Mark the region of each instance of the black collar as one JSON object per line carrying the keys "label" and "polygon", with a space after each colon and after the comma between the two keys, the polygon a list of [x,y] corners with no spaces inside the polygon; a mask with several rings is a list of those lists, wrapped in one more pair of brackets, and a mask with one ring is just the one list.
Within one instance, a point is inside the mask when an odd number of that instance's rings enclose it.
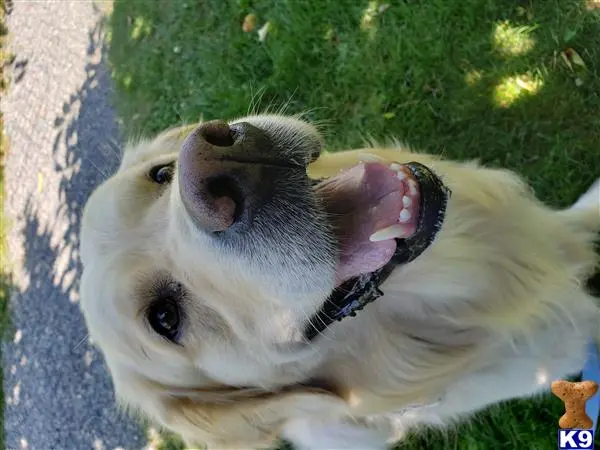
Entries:
{"label": "black collar", "polygon": [[452,193],[433,172],[422,164],[415,162],[411,162],[405,165],[413,174],[419,184],[420,194],[420,217],[415,234],[408,239],[396,239],[397,246],[394,255],[386,265],[376,271],[360,275],[345,282],[335,289],[321,307],[310,319],[304,331],[305,340],[311,341],[335,321],[339,321],[348,316],[354,317],[358,311],[384,294],[379,288],[397,266],[411,262],[419,256],[431,245],[442,226],[445,215],[448,199]]}

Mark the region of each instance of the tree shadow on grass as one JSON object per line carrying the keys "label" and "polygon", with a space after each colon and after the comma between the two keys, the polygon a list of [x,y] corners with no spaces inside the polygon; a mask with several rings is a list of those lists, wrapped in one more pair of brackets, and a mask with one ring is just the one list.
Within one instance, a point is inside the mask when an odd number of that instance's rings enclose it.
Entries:
{"label": "tree shadow on grass", "polygon": [[138,424],[128,418],[117,409],[110,377],[100,354],[87,340],[87,331],[79,307],[78,283],[81,272],[78,247],[80,222],[83,207],[92,190],[118,166],[120,156],[118,151],[120,138],[109,102],[111,81],[104,62],[103,19],[89,33],[85,82],[65,102],[55,121],[56,133],[53,150],[54,170],[60,174],[59,196],[60,204],[53,220],[44,220],[40,211],[46,207],[32,195],[24,206],[23,217],[24,254],[23,271],[27,281],[12,294],[11,305],[13,332],[10,343],[5,346],[5,384],[7,414],[5,423],[7,448],[114,449],[119,448],[140,449],[147,443]]}

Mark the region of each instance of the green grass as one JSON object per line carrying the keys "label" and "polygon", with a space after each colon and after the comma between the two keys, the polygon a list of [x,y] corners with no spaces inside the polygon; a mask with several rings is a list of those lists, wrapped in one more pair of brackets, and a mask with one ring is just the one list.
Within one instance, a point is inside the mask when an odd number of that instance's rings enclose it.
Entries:
{"label": "green grass", "polygon": [[[4,126],[2,114],[0,111],[0,336],[4,335],[4,331],[8,321],[8,300],[10,284],[10,280],[6,260],[6,256],[8,252],[6,244],[6,221],[4,217],[4,208],[3,208],[5,197],[3,179],[4,160],[7,152],[7,140],[4,134]],[[5,0],[0,0],[0,98],[5,90],[7,83],[4,70],[11,59],[5,47],[8,32],[5,22]],[[0,406],[0,448],[4,448],[4,394],[4,390],[0,388],[0,401],[2,406]],[[0,384],[2,384],[2,372],[0,369]]]}
{"label": "green grass", "polygon": [[[395,0],[387,10],[369,17],[368,11],[379,11],[378,3],[354,0],[314,0],[309,3],[290,0],[240,0],[116,1],[111,19],[111,63],[118,90],[117,105],[129,135],[149,134],[185,121],[243,116],[250,110],[284,109],[290,113],[305,111],[308,118],[322,125],[330,151],[362,145],[365,137],[398,137],[416,148],[460,159],[478,158],[488,165],[508,167],[527,177],[541,199],[559,207],[572,202],[600,173],[600,10],[593,10],[593,0],[548,0],[543,2],[504,0]],[[553,449],[556,445],[557,421],[563,411],[560,400],[546,395],[540,399],[508,402],[477,415],[476,419],[445,432],[431,430],[411,437],[402,449],[485,449],[502,448]],[[268,20],[272,25],[265,41],[259,42],[256,31],[244,34],[241,24],[248,12],[258,15],[258,29]]]}

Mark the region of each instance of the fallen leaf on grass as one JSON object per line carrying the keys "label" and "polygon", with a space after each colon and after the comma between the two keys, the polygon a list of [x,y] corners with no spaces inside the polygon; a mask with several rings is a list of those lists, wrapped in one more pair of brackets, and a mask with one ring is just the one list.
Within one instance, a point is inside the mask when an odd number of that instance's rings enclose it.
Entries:
{"label": "fallen leaf on grass", "polygon": [[378,14],[381,14],[387,10],[392,5],[388,4],[381,4],[378,9]]}
{"label": "fallen leaf on grass", "polygon": [[572,48],[569,48],[564,51],[560,53],[563,60],[567,66],[571,71],[575,71],[574,65],[581,67],[585,70],[587,70],[587,66],[584,61],[578,53]]}
{"label": "fallen leaf on grass", "polygon": [[526,90],[530,92],[535,92],[538,88],[539,90],[539,83],[536,83],[536,81],[527,77],[516,77],[515,79],[515,83],[521,88]]}
{"label": "fallen leaf on grass", "polygon": [[377,16],[385,12],[391,5],[386,3],[382,4],[379,4],[378,1],[370,1],[367,7],[363,12],[360,27],[363,31],[371,29],[373,27],[373,23],[376,17]]}
{"label": "fallen leaf on grass", "polygon": [[600,0],[586,0],[586,8],[589,10],[593,10],[600,9]]}
{"label": "fallen leaf on grass", "polygon": [[573,50],[572,51],[571,58],[574,64],[575,64],[584,68],[585,69],[587,69],[587,67],[584,61],[580,56],[578,53]]}
{"label": "fallen leaf on grass", "polygon": [[329,26],[328,27],[325,32],[323,37],[325,41],[332,42],[335,37],[335,32],[333,28],[334,27]]}
{"label": "fallen leaf on grass", "polygon": [[246,33],[248,33],[254,31],[256,27],[257,23],[257,15],[253,13],[251,13],[246,15],[243,21],[242,28],[242,30]]}
{"label": "fallen leaf on grass", "polygon": [[561,52],[561,57],[567,66],[571,71],[573,71],[573,67],[568,57],[567,56],[566,52]]}
{"label": "fallen leaf on grass", "polygon": [[258,31],[258,35],[259,39],[260,42],[264,42],[270,29],[271,24],[268,20]]}
{"label": "fallen leaf on grass", "polygon": [[371,1],[368,6],[364,11],[361,20],[360,28],[363,30],[367,30],[372,28],[374,19],[377,14],[377,2]]}

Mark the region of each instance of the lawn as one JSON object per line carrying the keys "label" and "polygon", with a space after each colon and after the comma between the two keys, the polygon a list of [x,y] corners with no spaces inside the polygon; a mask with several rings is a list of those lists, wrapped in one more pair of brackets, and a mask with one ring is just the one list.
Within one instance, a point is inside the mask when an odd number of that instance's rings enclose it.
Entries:
{"label": "lawn", "polygon": [[[329,152],[361,145],[367,136],[381,140],[395,136],[413,147],[459,159],[477,158],[489,165],[511,168],[528,178],[540,198],[556,206],[568,205],[600,175],[600,2],[596,0],[549,0],[541,2],[506,0],[400,0],[384,2],[361,0],[314,0],[309,3],[290,0],[186,0],[180,1],[116,0],[110,22],[110,62],[117,87],[116,104],[129,136],[147,135],[176,124],[200,119],[230,118],[261,110],[303,112],[324,130]],[[499,448],[556,449],[557,421],[562,413],[562,403],[550,395],[526,401],[514,401],[492,408],[449,431],[425,430],[411,437],[401,449],[492,449]],[[255,29],[246,33],[241,25],[251,12],[257,18]],[[268,31],[262,40],[258,31],[268,22]],[[169,440],[169,449],[178,445]]]}

